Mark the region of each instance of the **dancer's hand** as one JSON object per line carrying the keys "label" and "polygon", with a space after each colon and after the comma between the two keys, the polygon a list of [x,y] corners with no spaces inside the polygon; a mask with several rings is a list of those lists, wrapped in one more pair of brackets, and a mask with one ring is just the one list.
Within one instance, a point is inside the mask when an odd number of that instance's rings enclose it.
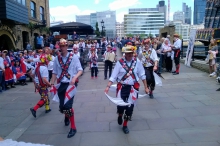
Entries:
{"label": "dancer's hand", "polygon": [[75,85],[76,80],[75,76],[74,78],[72,78],[71,82],[69,84],[71,85]]}
{"label": "dancer's hand", "polygon": [[147,87],[145,87],[145,90],[146,94],[149,94],[149,88]]}
{"label": "dancer's hand", "polygon": [[108,85],[107,87],[106,87],[104,92],[107,93],[108,93],[109,89]]}
{"label": "dancer's hand", "polygon": [[154,66],[153,69],[153,71],[156,71],[157,70],[157,66]]}

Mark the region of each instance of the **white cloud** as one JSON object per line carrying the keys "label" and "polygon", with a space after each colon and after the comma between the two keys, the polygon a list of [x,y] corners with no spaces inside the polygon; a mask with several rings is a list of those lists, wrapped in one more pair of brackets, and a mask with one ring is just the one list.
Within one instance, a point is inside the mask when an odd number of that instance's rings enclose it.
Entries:
{"label": "white cloud", "polygon": [[111,3],[109,5],[110,10],[118,10],[118,9],[130,7],[138,4],[142,4],[138,1],[140,0],[116,0]]}
{"label": "white cloud", "polygon": [[58,21],[63,20],[61,21],[68,22],[75,21],[75,15],[89,15],[91,13],[96,12],[93,10],[83,10],[83,11],[78,8],[78,7],[74,5],[69,5],[71,6],[65,6],[67,7],[60,6],[52,8],[50,8],[50,15],[54,18],[56,19],[51,21],[51,22],[54,21]]}
{"label": "white cloud", "polygon": [[124,12],[119,12],[121,13],[116,14],[116,21],[119,22],[123,22],[124,20],[124,14],[128,14],[128,12],[126,11],[122,11]]}
{"label": "white cloud", "polygon": [[95,4],[99,4],[100,0],[95,0]]}

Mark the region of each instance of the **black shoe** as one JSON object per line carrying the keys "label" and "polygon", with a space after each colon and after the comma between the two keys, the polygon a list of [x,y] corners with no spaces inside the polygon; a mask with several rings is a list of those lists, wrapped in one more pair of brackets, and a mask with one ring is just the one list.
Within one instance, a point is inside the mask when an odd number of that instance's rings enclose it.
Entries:
{"label": "black shoe", "polygon": [[12,88],[16,88],[13,84],[11,87]]}
{"label": "black shoe", "polygon": [[106,80],[108,78],[106,77],[103,79]]}
{"label": "black shoe", "polygon": [[67,136],[67,138],[71,138],[72,137],[76,134],[77,130],[75,129],[73,129],[71,128]]}
{"label": "black shoe", "polygon": [[152,100],[154,97],[152,93],[150,93],[149,96]]}
{"label": "black shoe", "polygon": [[128,134],[129,132],[129,130],[127,126],[123,126],[123,128],[122,129],[125,134]]}
{"label": "black shoe", "polygon": [[67,126],[70,124],[69,118],[65,117],[64,122],[66,127]]}
{"label": "black shoe", "polygon": [[51,110],[50,108],[49,110],[45,110],[45,113],[49,113]]}
{"label": "black shoe", "polygon": [[36,118],[36,111],[32,108],[30,108],[30,110],[33,116]]}
{"label": "black shoe", "polygon": [[180,74],[176,72],[174,73],[173,74],[173,75],[177,75]]}
{"label": "black shoe", "polygon": [[176,71],[172,71],[172,73],[176,73]]}
{"label": "black shoe", "polygon": [[220,88],[216,90],[216,91],[220,91]]}
{"label": "black shoe", "polygon": [[118,124],[121,125],[122,125],[123,119],[122,121],[122,116],[118,116]]}

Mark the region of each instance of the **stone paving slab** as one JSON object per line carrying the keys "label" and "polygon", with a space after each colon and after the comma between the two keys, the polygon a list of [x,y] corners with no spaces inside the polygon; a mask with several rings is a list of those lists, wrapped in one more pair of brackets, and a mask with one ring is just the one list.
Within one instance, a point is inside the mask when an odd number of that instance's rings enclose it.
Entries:
{"label": "stone paving slab", "polygon": [[220,144],[217,142],[199,142],[197,143],[187,143],[177,144],[177,146],[220,146]]}
{"label": "stone paving slab", "polygon": [[147,130],[143,131],[134,131],[127,135],[129,143],[132,145],[139,145],[156,144],[164,144],[177,143],[181,143],[180,139],[179,139],[173,131],[169,130]]}
{"label": "stone paving slab", "polygon": [[220,136],[220,127],[218,127],[214,126],[216,127],[203,127],[193,128],[177,129],[175,131],[182,141],[187,143],[194,142],[208,142],[215,141],[219,140]]}

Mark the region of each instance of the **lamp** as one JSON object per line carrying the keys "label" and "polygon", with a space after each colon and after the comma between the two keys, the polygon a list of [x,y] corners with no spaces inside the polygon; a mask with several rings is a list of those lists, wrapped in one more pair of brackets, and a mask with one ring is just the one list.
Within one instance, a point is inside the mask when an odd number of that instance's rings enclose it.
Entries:
{"label": "lamp", "polygon": [[104,21],[102,19],[101,24],[102,28],[104,25]]}

